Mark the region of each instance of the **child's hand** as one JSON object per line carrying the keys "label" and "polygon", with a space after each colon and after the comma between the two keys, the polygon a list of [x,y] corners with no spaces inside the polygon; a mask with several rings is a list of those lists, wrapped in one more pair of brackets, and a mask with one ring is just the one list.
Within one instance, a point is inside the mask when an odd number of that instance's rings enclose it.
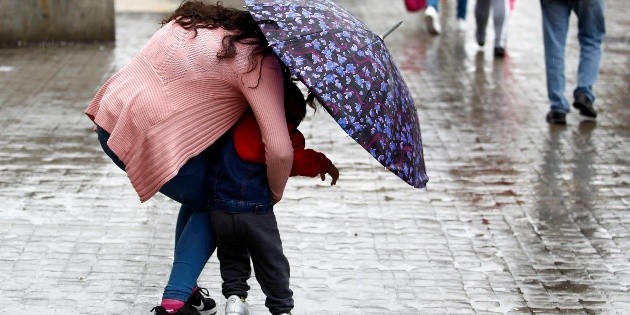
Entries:
{"label": "child's hand", "polygon": [[330,167],[328,169],[325,173],[321,173],[320,176],[321,180],[324,181],[325,179],[325,175],[328,174],[332,177],[331,186],[335,185],[339,176],[339,172],[335,165],[331,163]]}

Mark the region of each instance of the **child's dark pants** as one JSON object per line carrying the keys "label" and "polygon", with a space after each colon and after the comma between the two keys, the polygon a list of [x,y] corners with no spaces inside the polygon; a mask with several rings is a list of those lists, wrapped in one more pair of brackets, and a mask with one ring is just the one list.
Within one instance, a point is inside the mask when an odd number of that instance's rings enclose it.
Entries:
{"label": "child's dark pants", "polygon": [[217,149],[209,153],[209,165],[207,173],[211,221],[217,237],[217,256],[219,260],[223,285],[222,293],[226,298],[232,295],[246,297],[249,287],[247,281],[251,276],[250,257],[252,262],[257,280],[267,298],[265,304],[272,314],[288,313],[293,309],[294,303],[289,285],[290,267],[287,259],[283,253],[282,244],[273,209],[273,204],[267,178],[265,165],[245,162],[240,159],[235,151],[232,133],[229,132],[212,146]]}
{"label": "child's dark pants", "polygon": [[275,216],[273,212],[269,212],[261,214],[245,213],[231,213],[220,211],[211,211],[211,220],[216,232],[218,244],[217,256],[221,265],[221,275],[224,281],[222,294],[227,298],[232,295],[247,297],[248,286],[247,281],[251,277],[250,257],[251,256],[256,278],[267,298],[265,304],[272,314],[288,313],[294,306],[292,292],[289,288],[290,269],[288,261],[284,254]]}

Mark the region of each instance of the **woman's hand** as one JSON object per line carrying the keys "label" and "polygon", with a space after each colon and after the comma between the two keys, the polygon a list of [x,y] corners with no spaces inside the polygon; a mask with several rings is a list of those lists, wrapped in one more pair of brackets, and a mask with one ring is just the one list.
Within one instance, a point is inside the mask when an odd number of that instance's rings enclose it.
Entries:
{"label": "woman's hand", "polygon": [[335,185],[339,177],[339,172],[335,165],[331,163],[331,164],[326,172],[322,173],[320,173],[320,177],[322,181],[324,181],[326,177],[326,174],[329,174],[332,179],[331,182],[331,186]]}

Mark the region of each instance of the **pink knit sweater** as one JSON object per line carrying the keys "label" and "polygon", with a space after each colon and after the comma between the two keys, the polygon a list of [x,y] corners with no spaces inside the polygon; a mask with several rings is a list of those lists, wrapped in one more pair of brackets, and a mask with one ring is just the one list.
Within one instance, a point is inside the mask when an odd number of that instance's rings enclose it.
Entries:
{"label": "pink knit sweater", "polygon": [[126,172],[142,203],[157,193],[161,186],[177,174],[181,166],[190,158],[202,152],[235,124],[250,105],[260,126],[266,150],[266,160],[269,184],[275,200],[279,200],[282,196],[291,169],[293,152],[284,114],[282,77],[277,60],[271,56],[257,58],[257,68],[247,73],[252,47],[237,44],[238,53],[234,59],[219,59],[215,57],[226,31],[222,29],[211,30],[200,29],[197,36],[174,23],[170,22],[157,31],[131,62],[109,79],[100,89],[85,111],[96,124],[111,134],[108,145],[126,166]]}

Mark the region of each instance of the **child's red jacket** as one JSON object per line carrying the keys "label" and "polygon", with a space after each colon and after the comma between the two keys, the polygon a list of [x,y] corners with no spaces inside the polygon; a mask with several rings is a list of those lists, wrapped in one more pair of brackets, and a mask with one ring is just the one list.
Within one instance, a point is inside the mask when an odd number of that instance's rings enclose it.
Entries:
{"label": "child's red jacket", "polygon": [[[254,115],[251,111],[247,111],[236,125],[233,131],[234,143],[237,154],[243,161],[255,163],[265,163],[265,151],[263,142],[261,132]],[[290,137],[294,150],[293,165],[291,171],[290,176],[305,176],[314,177],[322,173],[326,173],[332,163],[324,154],[311,149],[305,149],[305,139],[302,133],[293,124],[289,123],[288,125]]]}

